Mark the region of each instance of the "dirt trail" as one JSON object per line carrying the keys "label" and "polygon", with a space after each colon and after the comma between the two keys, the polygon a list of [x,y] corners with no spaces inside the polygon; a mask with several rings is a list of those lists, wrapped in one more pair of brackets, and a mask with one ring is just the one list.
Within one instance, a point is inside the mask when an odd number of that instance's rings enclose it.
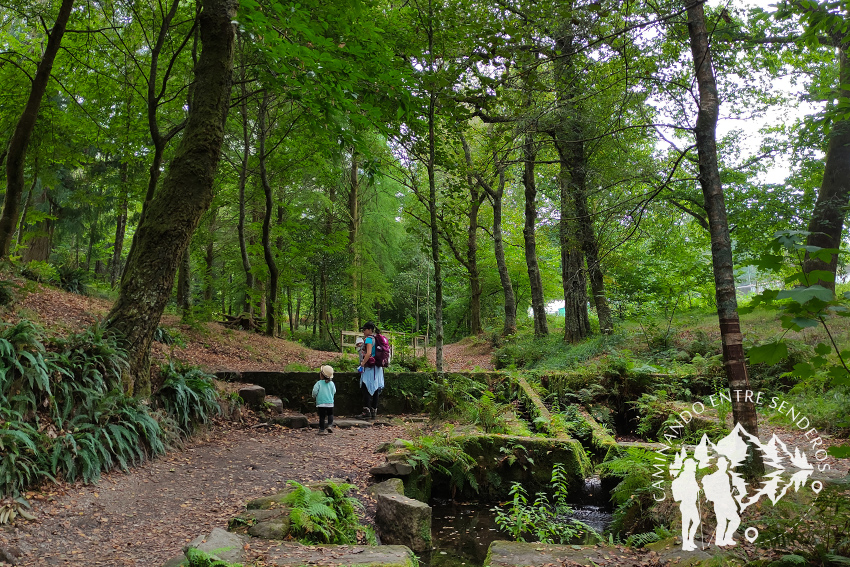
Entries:
{"label": "dirt trail", "polygon": [[[45,485],[45,492],[32,495],[36,520],[0,529],[0,547],[22,554],[17,564],[31,566],[121,566],[156,567],[181,552],[182,546],[195,537],[216,527],[226,528],[228,519],[242,510],[246,501],[276,492],[289,480],[304,481],[328,478],[348,478],[361,489],[371,481],[367,469],[384,460],[384,455],[372,453],[379,443],[407,436],[403,426],[375,426],[368,429],[337,430],[333,435],[317,436],[314,431],[270,428],[215,429],[208,440],[196,442],[165,457],[136,468],[128,473],[113,472],[105,475],[97,486]],[[253,545],[256,554],[262,545]]]}
{"label": "dirt trail", "polygon": [[[476,369],[485,370],[494,370],[492,346],[486,342],[478,342],[470,337],[457,343],[444,345],[443,350],[444,366],[447,371],[452,372],[471,371]],[[428,357],[432,364],[436,364],[436,348],[428,348]]]}

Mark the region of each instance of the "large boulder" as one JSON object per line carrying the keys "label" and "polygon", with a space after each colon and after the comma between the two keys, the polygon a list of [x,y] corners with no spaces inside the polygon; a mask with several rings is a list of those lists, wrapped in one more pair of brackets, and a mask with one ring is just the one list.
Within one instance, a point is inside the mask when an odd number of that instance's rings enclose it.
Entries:
{"label": "large boulder", "polygon": [[264,405],[266,394],[265,388],[255,385],[251,385],[239,389],[238,393],[245,403],[245,405],[253,409],[261,409]]}
{"label": "large boulder", "polygon": [[221,560],[232,563],[239,563],[243,561],[244,557],[244,551],[243,546],[246,540],[246,537],[231,533],[219,528],[214,528],[210,534],[198,536],[184,548],[184,552],[190,548],[196,548]]}
{"label": "large boulder", "polygon": [[270,413],[278,415],[283,414],[284,409],[282,400],[278,397],[274,396],[266,396],[265,401],[266,406]]}
{"label": "large boulder", "polygon": [[404,495],[404,488],[403,481],[399,478],[390,478],[388,480],[370,485],[366,490],[373,498],[377,498],[380,495]]}
{"label": "large boulder", "polygon": [[291,415],[274,416],[269,419],[271,423],[294,429],[309,428],[309,421],[306,416],[299,414],[293,414]]}
{"label": "large boulder", "polygon": [[374,476],[405,476],[411,474],[413,471],[413,467],[406,463],[400,462],[386,462],[380,465],[370,468],[369,473]]}
{"label": "large boulder", "polygon": [[427,551],[431,548],[431,508],[427,504],[396,493],[378,493],[377,498],[376,516],[375,520],[382,542],[389,544],[397,544],[409,546],[416,553]]}

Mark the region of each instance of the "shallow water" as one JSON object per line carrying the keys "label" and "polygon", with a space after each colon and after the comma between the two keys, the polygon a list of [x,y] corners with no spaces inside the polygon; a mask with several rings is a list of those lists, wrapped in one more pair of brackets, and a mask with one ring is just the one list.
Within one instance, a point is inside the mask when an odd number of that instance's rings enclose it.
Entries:
{"label": "shallow water", "polygon": [[[493,504],[455,504],[449,503],[432,505],[432,540],[433,548],[431,552],[420,555],[420,566],[425,567],[456,567],[463,566],[472,567],[482,565],[491,543],[496,540],[508,540],[511,536],[499,530],[495,522],[495,513],[491,511]],[[585,505],[574,505],[572,518],[584,522],[601,534],[611,522],[611,514],[599,506]],[[577,544],[590,542],[576,541]]]}

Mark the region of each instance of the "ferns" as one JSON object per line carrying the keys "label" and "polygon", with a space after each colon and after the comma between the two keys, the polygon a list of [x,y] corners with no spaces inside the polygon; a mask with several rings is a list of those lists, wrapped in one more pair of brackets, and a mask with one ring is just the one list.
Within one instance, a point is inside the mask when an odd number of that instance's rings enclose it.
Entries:
{"label": "ferns", "polygon": [[155,396],[155,403],[164,409],[177,423],[184,434],[190,434],[197,424],[207,423],[209,414],[219,414],[221,410],[218,401],[218,395],[211,381],[212,377],[199,369],[176,366],[171,362],[162,368],[162,373],[166,377],[162,386]]}
{"label": "ferns", "polygon": [[653,509],[656,503],[652,496],[651,483],[655,460],[652,453],[640,448],[629,447],[620,457],[604,462],[600,466],[603,472],[622,478],[621,482],[611,491],[612,499],[615,506],[613,521],[610,528],[613,533],[628,534],[651,531],[658,522],[653,515]]}
{"label": "ferns", "polygon": [[410,465],[421,470],[425,475],[434,470],[448,477],[452,490],[462,491],[465,484],[469,484],[474,490],[478,492],[478,483],[473,473],[477,464],[473,457],[465,452],[457,440],[452,438],[448,432],[439,432],[432,436],[421,436],[414,442],[405,441],[405,446],[409,453],[407,460]]}
{"label": "ferns", "polygon": [[283,503],[290,506],[290,531],[304,543],[352,544],[357,542],[358,533],[364,532],[365,528],[361,526],[356,515],[356,509],[361,506],[357,499],[345,495],[355,486],[347,484],[337,484],[326,480],[321,490],[314,490],[294,481],[288,483],[295,488],[284,498]]}
{"label": "ferns", "polygon": [[[24,488],[46,479],[61,477],[70,481],[96,482],[102,473],[116,467],[123,470],[148,458],[164,453],[168,444],[179,435],[188,435],[197,424],[208,421],[209,415],[220,412],[216,393],[208,376],[196,369],[168,366],[166,384],[154,400],[164,410],[152,410],[145,403],[123,393],[123,380],[129,368],[127,354],[119,345],[116,338],[99,325],[62,340],[44,341],[41,330],[28,321],[0,329],[0,497],[17,497]],[[3,518],[9,520],[15,516],[7,505]]]}

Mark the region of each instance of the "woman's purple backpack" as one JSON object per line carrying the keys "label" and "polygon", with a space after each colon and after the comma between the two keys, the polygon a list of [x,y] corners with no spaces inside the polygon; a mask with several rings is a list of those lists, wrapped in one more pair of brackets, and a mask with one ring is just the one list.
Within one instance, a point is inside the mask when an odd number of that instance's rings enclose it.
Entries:
{"label": "woman's purple backpack", "polygon": [[389,367],[390,349],[387,338],[381,334],[375,334],[375,348],[374,355],[376,367]]}

